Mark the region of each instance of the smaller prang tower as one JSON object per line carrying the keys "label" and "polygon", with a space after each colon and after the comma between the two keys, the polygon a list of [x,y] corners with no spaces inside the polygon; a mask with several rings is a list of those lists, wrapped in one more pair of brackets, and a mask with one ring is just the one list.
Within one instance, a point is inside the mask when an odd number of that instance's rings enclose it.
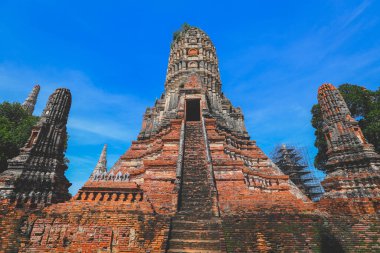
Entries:
{"label": "smaller prang tower", "polygon": [[32,115],[34,111],[34,110],[37,100],[40,89],[40,85],[35,85],[30,93],[27,98],[22,105],[22,108],[30,115]]}
{"label": "smaller prang tower", "polygon": [[90,179],[96,179],[101,176],[106,174],[107,170],[107,144],[105,144],[100,155],[98,162],[95,167],[90,177]]}
{"label": "smaller prang tower", "polygon": [[339,205],[339,199],[356,199],[355,203],[366,202],[371,203],[368,205],[349,205],[352,207],[360,207],[362,212],[371,212],[376,211],[376,204],[380,196],[380,155],[375,152],[373,146],[364,137],[357,121],[353,119],[349,110],[342,96],[336,88],[331,84],[323,84],[318,91],[318,100],[321,107],[324,125],[323,129],[328,148],[327,154],[328,158],[326,165],[326,169],[328,174],[326,178],[322,183],[326,192],[323,199],[335,199],[334,203]]}
{"label": "smaller prang tower", "polygon": [[65,163],[64,154],[67,143],[67,139],[66,126],[71,105],[71,94],[68,89],[58,88],[50,97],[38,123],[33,128],[30,136],[26,144],[20,150],[20,155],[12,159],[8,160],[8,169],[0,175],[0,198],[8,200],[10,203],[20,207],[42,207],[49,204],[66,201],[71,197],[68,191],[70,184],[64,174],[67,167]]}

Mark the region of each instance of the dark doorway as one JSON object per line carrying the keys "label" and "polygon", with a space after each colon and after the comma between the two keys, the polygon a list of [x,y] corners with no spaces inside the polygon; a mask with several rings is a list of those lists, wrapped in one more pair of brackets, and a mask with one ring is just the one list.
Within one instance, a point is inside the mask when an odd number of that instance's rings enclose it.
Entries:
{"label": "dark doorway", "polygon": [[194,99],[190,100],[186,100],[186,121],[200,121],[200,100],[198,99]]}

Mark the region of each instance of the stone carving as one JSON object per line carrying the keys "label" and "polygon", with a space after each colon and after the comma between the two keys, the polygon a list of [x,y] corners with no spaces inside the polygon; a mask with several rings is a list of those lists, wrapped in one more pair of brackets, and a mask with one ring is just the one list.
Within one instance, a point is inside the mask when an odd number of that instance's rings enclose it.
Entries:
{"label": "stone carving", "polygon": [[129,241],[128,246],[134,246],[136,239],[136,230],[132,227],[131,229],[130,227],[129,236]]}
{"label": "stone carving", "polygon": [[42,206],[53,203],[62,202],[69,199],[68,187],[71,185],[64,175],[67,166],[64,159],[64,152],[67,144],[66,141],[67,136],[66,127],[69,112],[71,105],[71,94],[69,90],[61,88],[55,91],[50,97],[38,123],[33,128],[30,136],[26,144],[20,150],[20,155],[8,161],[8,169],[0,175],[0,196],[17,205],[22,205],[26,204],[31,207]]}
{"label": "stone carving", "polygon": [[198,49],[194,48],[188,50],[188,55],[191,56],[197,56],[199,54]]}

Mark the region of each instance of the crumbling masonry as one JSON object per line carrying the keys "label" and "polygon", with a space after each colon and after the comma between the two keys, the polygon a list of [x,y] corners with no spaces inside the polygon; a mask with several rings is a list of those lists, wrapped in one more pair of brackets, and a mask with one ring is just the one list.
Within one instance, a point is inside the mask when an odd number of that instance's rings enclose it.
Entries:
{"label": "crumbling masonry", "polygon": [[[37,178],[44,178],[44,184],[33,189],[29,186],[12,183],[3,188],[3,207],[0,218],[2,230],[0,245],[3,251],[16,249],[21,252],[254,252],[304,252],[333,250],[337,252],[344,250],[352,252],[378,250],[379,230],[377,197],[378,181],[371,181],[371,187],[364,187],[363,194],[344,195],[367,204],[372,208],[354,210],[349,208],[338,214],[329,211],[328,205],[311,202],[277,167],[250,138],[245,128],[243,114],[223,95],[215,48],[210,39],[202,30],[194,27],[187,27],[174,38],[171,48],[164,94],[145,113],[140,134],[123,156],[107,171],[105,146],[99,161],[90,177],[77,194],[67,201],[67,189],[69,185],[63,175],[65,168],[62,160],[56,159],[52,170],[47,170],[44,163],[33,163],[33,169],[25,168],[30,164],[29,160],[22,160],[23,156],[16,158],[7,171],[0,175],[0,180],[21,178],[26,183]],[[42,125],[28,142],[31,146],[60,152],[48,155],[63,158],[62,145],[64,131],[44,132]],[[69,107],[68,90],[59,90],[60,98],[66,93],[65,104],[61,98],[44,110],[45,115],[55,111],[50,127],[65,126]],[[335,201],[343,191],[334,171],[347,169],[342,167],[331,158],[329,173],[325,185],[328,191],[325,201]],[[42,202],[48,207],[36,206],[21,207],[18,203],[35,203],[28,199],[31,193],[43,189],[49,197]],[[371,167],[364,165],[354,173],[362,174],[363,180],[378,178],[378,164],[370,161]],[[370,150],[363,141],[357,151]],[[49,117],[41,118],[41,124],[48,121]],[[371,157],[377,160],[377,155],[371,151]],[[356,163],[353,157],[347,164]],[[37,170],[39,175],[29,176]],[[31,162],[35,153],[30,152]],[[49,171],[49,178],[43,177]]]}
{"label": "crumbling masonry", "polygon": [[346,212],[348,211],[341,208],[356,209],[362,209],[361,212],[368,212],[372,213],[379,209],[380,186],[380,155],[375,152],[373,146],[365,139],[357,121],[353,119],[342,96],[336,88],[330,84],[323,84],[318,91],[318,100],[321,107],[324,125],[323,129],[328,147],[328,160],[326,164],[328,174],[323,183],[326,193],[324,194],[322,203],[327,205],[332,211],[339,212]]}
{"label": "crumbling masonry", "polygon": [[49,98],[48,102],[38,122],[33,128],[30,136],[27,142],[20,151],[20,155],[8,161],[8,169],[0,175],[0,196],[7,199],[18,207],[42,207],[49,204],[66,201],[70,198],[68,191],[69,183],[64,174],[67,167],[64,160],[64,153],[66,142],[66,125],[71,104],[71,95],[69,90],[65,89],[57,89]]}

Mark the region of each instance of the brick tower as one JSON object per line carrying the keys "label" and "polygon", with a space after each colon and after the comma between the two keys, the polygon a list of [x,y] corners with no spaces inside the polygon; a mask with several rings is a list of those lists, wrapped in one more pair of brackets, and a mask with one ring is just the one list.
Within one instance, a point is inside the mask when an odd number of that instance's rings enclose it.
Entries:
{"label": "brick tower", "polygon": [[107,172],[107,144],[105,144],[100,155],[98,162],[93,171],[90,177],[91,179],[95,180],[99,177],[100,177]]}
{"label": "brick tower", "polygon": [[35,105],[36,104],[38,95],[40,90],[40,86],[39,85],[35,85],[30,93],[27,98],[22,105],[23,109],[28,112],[28,114],[32,115],[34,111]]}
{"label": "brick tower", "polygon": [[[71,103],[71,94],[69,90],[65,89],[57,89],[50,97],[38,123],[33,128],[30,136],[26,144],[20,150],[20,155],[9,160],[7,170],[0,174],[0,196],[19,206],[30,207],[34,208],[68,200],[70,197],[68,190],[70,184],[64,175],[67,166],[64,161],[64,152],[66,144],[66,126]],[[33,94],[37,94],[40,86],[36,86],[34,90]]]}
{"label": "brick tower", "polygon": [[[333,203],[327,204],[331,207],[338,205],[341,207],[362,208],[364,212],[375,212],[378,208],[376,199],[380,198],[380,155],[375,152],[373,146],[365,139],[357,121],[353,119],[349,110],[342,96],[336,88],[331,84],[323,84],[318,91],[318,100],[321,107],[324,125],[324,133],[328,148],[327,154],[328,156],[326,167],[328,174],[323,183],[326,192],[324,196],[325,201],[329,199],[334,199]],[[355,205],[342,204],[341,201],[347,202],[349,200],[355,200],[357,204]],[[363,206],[357,203],[367,203]],[[339,208],[334,209],[339,211]]]}

